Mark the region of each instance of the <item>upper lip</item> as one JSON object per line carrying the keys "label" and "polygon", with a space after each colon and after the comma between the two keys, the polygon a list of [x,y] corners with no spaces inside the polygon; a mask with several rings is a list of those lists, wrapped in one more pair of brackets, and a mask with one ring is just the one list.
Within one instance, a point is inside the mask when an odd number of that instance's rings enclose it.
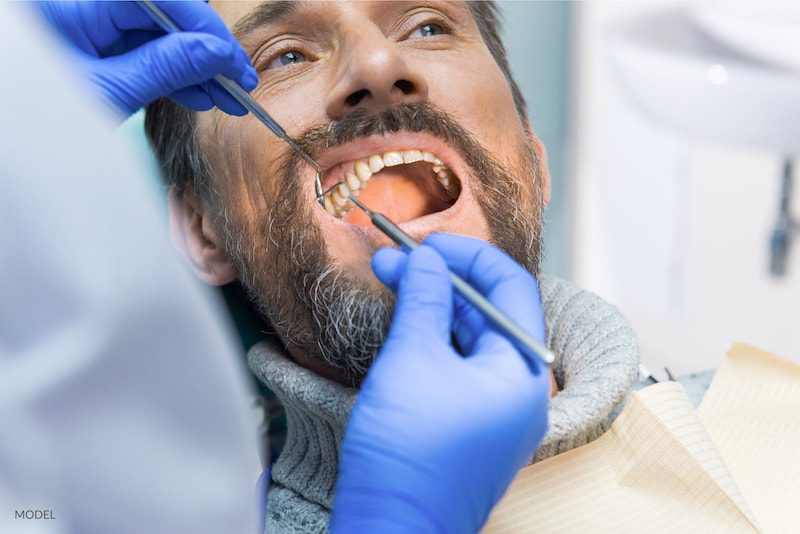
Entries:
{"label": "upper lip", "polygon": [[457,152],[440,138],[424,132],[411,132],[402,131],[384,135],[360,138],[328,150],[316,155],[316,160],[323,169],[322,183],[324,191],[336,184],[342,177],[346,170],[342,165],[389,151],[415,149],[424,150],[432,153],[442,161],[456,176],[463,183],[463,160]]}

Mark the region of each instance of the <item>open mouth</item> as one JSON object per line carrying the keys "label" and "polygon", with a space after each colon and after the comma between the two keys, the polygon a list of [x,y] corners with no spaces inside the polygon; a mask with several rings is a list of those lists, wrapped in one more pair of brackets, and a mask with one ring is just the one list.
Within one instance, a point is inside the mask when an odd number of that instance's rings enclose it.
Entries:
{"label": "open mouth", "polygon": [[381,152],[339,164],[325,172],[324,187],[329,188],[338,183],[338,187],[333,187],[323,197],[325,209],[331,215],[352,224],[363,226],[369,224],[369,220],[359,213],[348,197],[348,190],[373,211],[382,213],[397,223],[401,223],[446,210],[455,204],[461,193],[461,182],[454,172],[432,152],[418,148],[404,148]]}

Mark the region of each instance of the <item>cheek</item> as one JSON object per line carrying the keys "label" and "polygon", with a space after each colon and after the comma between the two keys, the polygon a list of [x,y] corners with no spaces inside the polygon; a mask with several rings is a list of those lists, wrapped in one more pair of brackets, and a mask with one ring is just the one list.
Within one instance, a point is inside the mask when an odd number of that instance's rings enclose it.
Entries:
{"label": "cheek", "polygon": [[[284,190],[282,159],[276,155],[286,152],[283,144],[273,136],[264,135],[263,126],[243,120],[232,119],[221,121],[213,131],[213,135],[206,135],[205,139],[214,142],[207,152],[213,164],[217,178],[223,177],[220,185],[232,215],[232,223],[247,226],[247,235],[260,236],[265,227],[259,228],[259,221],[263,224],[270,209],[278,202],[300,203],[307,208],[322,233],[325,248],[337,266],[364,279],[379,283],[371,272],[370,261],[373,250],[362,240],[348,238],[348,232],[342,230],[316,202],[312,181],[299,177],[299,198],[295,198],[295,192]],[[299,228],[308,223],[299,213],[306,211],[297,209],[298,215],[287,223]],[[250,245],[274,247],[272,242],[263,243],[263,235]]]}
{"label": "cheek", "polygon": [[[296,137],[303,133],[309,126],[321,124],[328,120],[324,112],[324,103],[330,84],[326,77],[326,68],[312,72],[292,83],[285,83],[273,84],[266,75],[262,74],[259,87],[251,94],[258,102],[286,131],[291,137]],[[266,128],[261,124],[262,129],[267,132]],[[278,139],[271,135],[273,139]]]}
{"label": "cheek", "polygon": [[504,76],[488,51],[478,50],[468,54],[460,54],[450,64],[446,61],[440,62],[441,68],[431,73],[430,90],[432,102],[448,111],[486,148],[501,161],[512,161],[521,136],[524,135],[524,128],[515,107],[511,90]]}
{"label": "cheek", "polygon": [[205,152],[212,167],[215,184],[225,198],[227,204],[237,219],[253,224],[259,215],[266,213],[269,206],[280,194],[283,171],[280,167],[281,161],[279,155],[286,151],[281,141],[267,132],[262,124],[251,117],[242,118],[226,116],[218,119],[213,128],[203,128],[203,143],[206,148]]}

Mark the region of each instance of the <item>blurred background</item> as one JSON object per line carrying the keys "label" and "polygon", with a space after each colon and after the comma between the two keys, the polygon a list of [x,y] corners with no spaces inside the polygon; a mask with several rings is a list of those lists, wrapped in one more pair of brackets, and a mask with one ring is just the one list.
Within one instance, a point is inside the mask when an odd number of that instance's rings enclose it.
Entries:
{"label": "blurred background", "polygon": [[[660,379],[665,365],[676,375],[716,367],[734,340],[748,342],[800,363],[800,183],[800,171],[793,172],[792,163],[800,152],[800,2],[724,2],[629,1],[575,2],[500,2],[504,23],[504,39],[514,74],[526,96],[532,125],[548,149],[554,193],[547,214],[543,271],[568,279],[613,303],[625,313],[638,333],[644,364]],[[138,115],[120,129],[149,158]]]}
{"label": "blurred background", "polygon": [[626,314],[639,335],[643,362],[659,378],[666,364],[675,375],[715,367],[734,340],[745,341],[800,363],[800,196],[791,164],[800,152],[800,2],[726,2],[611,1],[607,2],[503,2],[505,37],[512,67],[525,92],[533,127],[547,145],[554,188],[547,221],[544,271],[562,276],[616,304]]}

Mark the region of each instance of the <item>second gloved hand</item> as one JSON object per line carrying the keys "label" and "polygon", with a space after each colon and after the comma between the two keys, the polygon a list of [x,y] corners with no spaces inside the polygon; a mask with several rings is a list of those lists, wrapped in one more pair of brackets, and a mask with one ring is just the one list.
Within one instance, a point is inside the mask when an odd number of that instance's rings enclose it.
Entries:
{"label": "second gloved hand", "polygon": [[127,116],[159,97],[168,96],[183,105],[195,110],[206,110],[216,106],[229,114],[246,115],[246,109],[210,79],[219,73],[238,82],[248,92],[258,84],[258,77],[247,55],[212,8],[202,1],[173,2],[157,2],[158,6],[170,16],[184,31],[165,35],[140,5],[132,2],[44,2],[39,5],[40,11],[56,30],[72,44],[81,65],[87,70],[90,80],[112,104]]}
{"label": "second gloved hand", "polygon": [[[533,277],[504,253],[482,241],[459,236],[434,235],[409,255],[390,249],[382,249],[373,258],[373,269],[380,279],[399,294],[394,319],[385,344],[362,385],[349,421],[341,450],[340,467],[331,526],[332,532],[477,532],[517,472],[533,454],[546,429],[550,372],[540,362],[527,360],[514,346],[486,322],[483,316],[453,292],[445,262],[499,308],[540,340],[545,337],[538,285]],[[450,341],[453,331],[465,355],[458,354]]]}

